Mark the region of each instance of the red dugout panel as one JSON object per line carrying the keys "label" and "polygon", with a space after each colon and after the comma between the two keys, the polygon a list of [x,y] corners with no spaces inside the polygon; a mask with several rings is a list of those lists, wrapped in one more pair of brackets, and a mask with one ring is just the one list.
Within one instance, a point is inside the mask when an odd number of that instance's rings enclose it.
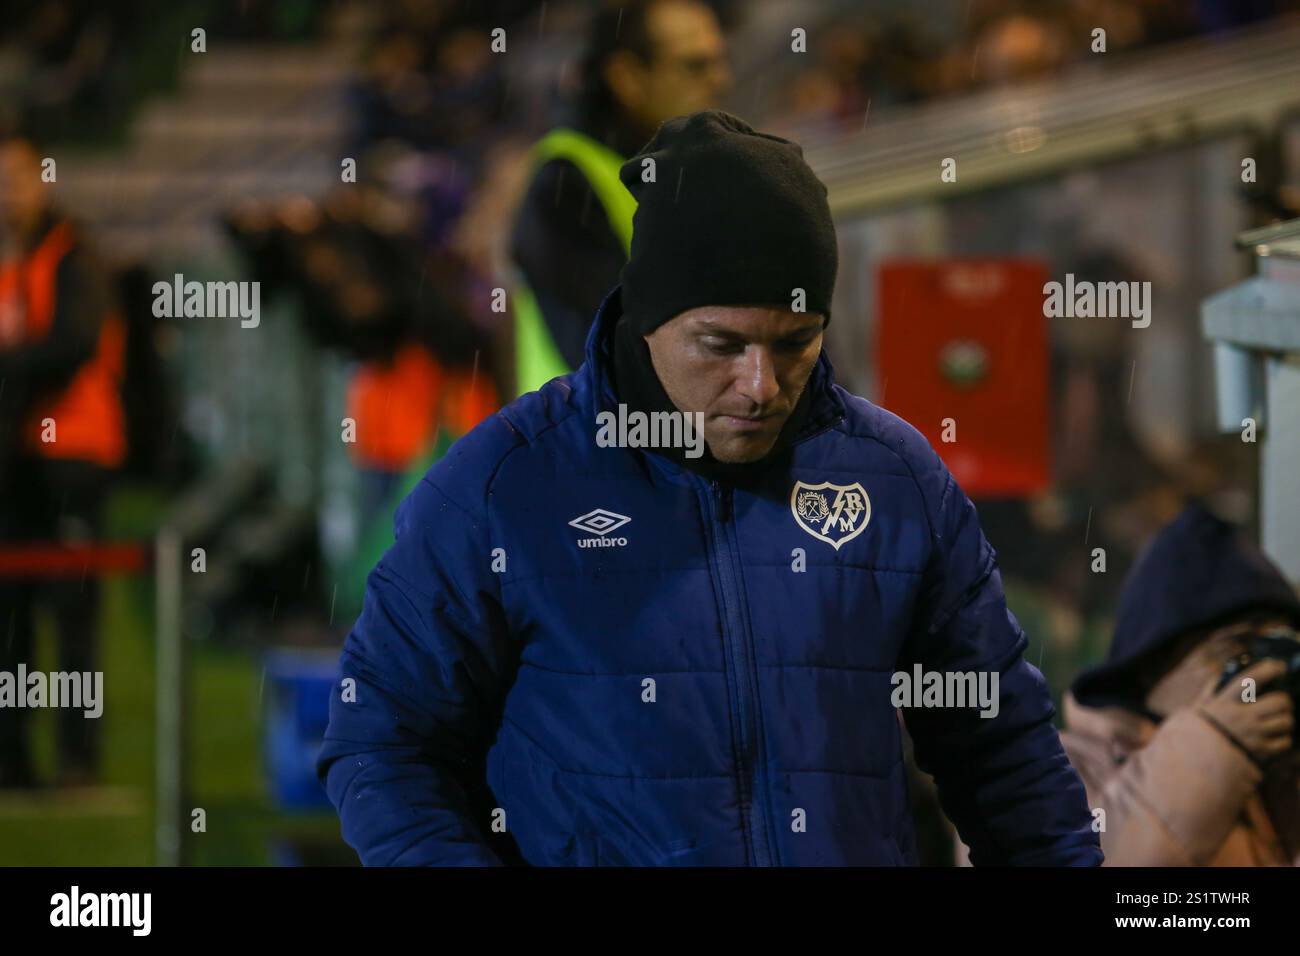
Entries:
{"label": "red dugout panel", "polygon": [[1035,260],[995,260],[898,261],[882,264],[879,275],[878,372],[880,404],[909,421],[930,440],[967,494],[976,497],[1029,495],[1042,490],[1050,481],[1048,353],[1048,326],[1043,314],[1043,287],[1049,276],[1045,264]]}

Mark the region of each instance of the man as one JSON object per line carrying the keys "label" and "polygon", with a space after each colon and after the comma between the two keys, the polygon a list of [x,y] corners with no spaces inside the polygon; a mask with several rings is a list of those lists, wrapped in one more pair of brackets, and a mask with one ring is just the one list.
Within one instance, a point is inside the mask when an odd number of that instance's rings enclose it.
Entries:
{"label": "man", "polygon": [[536,171],[518,212],[511,239],[511,255],[521,278],[510,295],[515,317],[515,377],[518,395],[538,388],[551,378],[576,368],[583,360],[584,342],[594,313],[626,260],[635,201],[619,181],[619,166],[652,136],[663,120],[715,106],[730,84],[723,37],[712,10],[696,0],[632,0],[604,5],[594,19],[582,72],[582,94],[569,121],[547,134],[532,151]]}
{"label": "man", "polygon": [[[1300,601],[1276,567],[1228,523],[1195,502],[1157,536],[1126,580],[1108,661],[1078,677],[1064,705],[1067,727],[1061,741],[1086,782],[1091,806],[1106,811],[1102,842],[1110,866],[1248,866],[1300,864],[1300,755],[1294,747],[1294,717],[1291,696],[1275,684],[1286,668],[1277,658],[1255,662],[1220,689],[1216,686],[1227,662],[1249,648],[1249,638],[1272,628],[1300,628]],[[1254,680],[1254,700],[1243,699],[1243,679]]]}
{"label": "man", "polygon": [[[73,227],[52,206],[39,155],[28,140],[12,136],[0,140],[0,543],[84,544],[98,537],[107,475],[122,465],[126,452],[125,422],[119,391],[124,359],[125,329],[112,304],[105,277]],[[32,664],[35,600],[46,599],[58,627],[61,671],[95,671],[99,585],[93,575],[38,583],[27,578],[0,578],[0,671],[14,672],[18,663]],[[60,761],[57,780],[63,785],[89,784],[97,778],[99,720],[85,718],[81,710],[65,708],[59,716]],[[29,787],[35,785],[26,738],[26,709],[0,708],[0,787]]]}
{"label": "man", "polygon": [[[898,715],[890,699],[895,672],[973,672],[997,681],[992,718],[968,706],[908,709],[919,764],[936,775],[941,801],[980,863],[1097,864],[1101,856],[1080,782],[1060,749],[1042,676],[1021,658],[1027,640],[1006,608],[994,559],[969,503],[923,437],[899,419],[836,386],[821,344],[837,267],[837,244],[825,191],[792,142],[756,132],[729,114],[712,111],[671,119],[621,173],[639,201],[630,260],[596,318],[583,367],[506,407],[453,447],[398,509],[396,544],[370,574],[364,609],[342,652],[343,679],[318,765],[349,842],[367,864],[894,865],[916,862]],[[685,415],[702,426],[706,449],[687,439],[669,447],[608,446],[598,436],[618,414]]]}

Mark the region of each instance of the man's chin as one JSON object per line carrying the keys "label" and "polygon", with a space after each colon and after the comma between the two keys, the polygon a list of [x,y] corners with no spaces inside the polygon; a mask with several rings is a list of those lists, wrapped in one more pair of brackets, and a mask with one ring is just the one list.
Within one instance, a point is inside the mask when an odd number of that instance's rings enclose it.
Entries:
{"label": "man's chin", "polygon": [[708,442],[710,452],[717,461],[727,464],[749,464],[757,462],[767,456],[776,443],[776,435],[769,436],[730,436],[719,441]]}

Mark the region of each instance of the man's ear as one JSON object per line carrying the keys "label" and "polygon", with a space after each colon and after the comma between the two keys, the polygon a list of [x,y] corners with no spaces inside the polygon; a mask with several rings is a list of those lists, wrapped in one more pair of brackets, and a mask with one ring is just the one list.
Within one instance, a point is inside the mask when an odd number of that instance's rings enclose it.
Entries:
{"label": "man's ear", "polygon": [[604,67],[603,73],[605,81],[621,105],[628,107],[637,107],[644,101],[646,66],[637,55],[629,51],[618,51],[609,57]]}

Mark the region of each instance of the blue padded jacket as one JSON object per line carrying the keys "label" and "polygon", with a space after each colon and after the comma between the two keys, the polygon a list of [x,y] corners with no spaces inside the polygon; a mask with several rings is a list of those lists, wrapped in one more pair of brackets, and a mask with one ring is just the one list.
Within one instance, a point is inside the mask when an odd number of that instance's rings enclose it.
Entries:
{"label": "blue padded jacket", "polygon": [[[805,427],[788,453],[751,489],[710,482],[650,450],[597,446],[597,411],[616,408],[608,372],[620,298],[617,288],[601,304],[580,369],[516,400],[456,443],[405,499],[395,515],[396,541],[368,576],[363,610],[347,640],[318,771],[341,818],[343,836],[367,865],[452,865],[524,862],[536,865],[896,865],[917,863],[899,716],[913,737],[918,765],[935,776],[941,803],[979,864],[1094,865],[1102,860],[1083,786],[1059,744],[1050,695],[1040,673],[1022,658],[1027,639],[1005,603],[994,552],[979,529],[975,509],[926,440],[904,421],[838,386],[824,351],[808,383],[814,397]],[[924,672],[997,672],[997,717],[982,717],[977,707],[894,707],[891,675],[920,665]]]}

